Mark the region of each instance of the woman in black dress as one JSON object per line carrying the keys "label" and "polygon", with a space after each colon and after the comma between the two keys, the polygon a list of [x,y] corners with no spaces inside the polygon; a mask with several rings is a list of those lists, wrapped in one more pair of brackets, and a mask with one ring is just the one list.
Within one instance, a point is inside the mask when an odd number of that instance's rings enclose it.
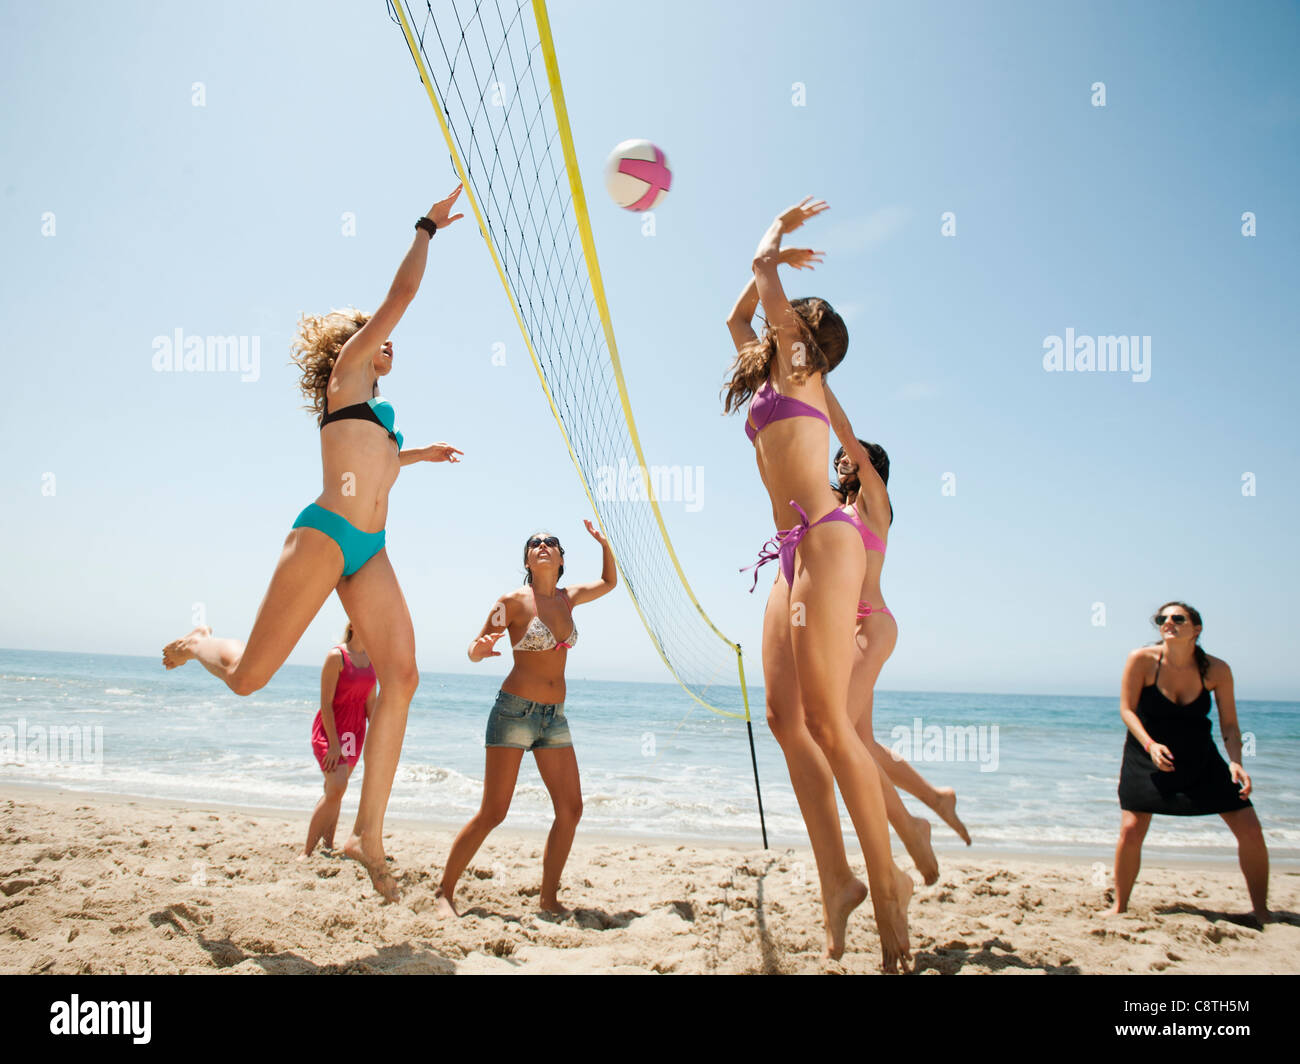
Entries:
{"label": "woman in black dress", "polygon": [[[1260,823],[1249,800],[1251,782],[1241,763],[1242,736],[1237,720],[1231,670],[1223,660],[1207,655],[1198,643],[1202,627],[1200,613],[1184,603],[1171,602],[1161,606],[1152,619],[1162,637],[1159,645],[1139,648],[1130,654],[1123,673],[1120,712],[1128,729],[1118,792],[1123,813],[1115,863],[1115,913],[1124,913],[1140,866],[1142,843],[1154,813],[1181,816],[1220,814],[1237,838],[1240,864],[1246,879],[1255,918],[1262,924],[1269,919],[1267,904],[1268,855]],[[1223,741],[1231,761],[1226,764],[1213,741],[1210,719],[1210,691],[1214,691]]]}

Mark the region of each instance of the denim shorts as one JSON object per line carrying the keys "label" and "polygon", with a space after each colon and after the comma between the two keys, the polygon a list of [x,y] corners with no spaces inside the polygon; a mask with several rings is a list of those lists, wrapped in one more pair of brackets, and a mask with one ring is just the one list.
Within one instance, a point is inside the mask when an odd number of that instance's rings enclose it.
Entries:
{"label": "denim shorts", "polygon": [[546,704],[527,700],[513,694],[500,690],[488,719],[485,746],[492,747],[506,747],[527,750],[570,748],[572,744],[569,728],[563,710],[565,704]]}

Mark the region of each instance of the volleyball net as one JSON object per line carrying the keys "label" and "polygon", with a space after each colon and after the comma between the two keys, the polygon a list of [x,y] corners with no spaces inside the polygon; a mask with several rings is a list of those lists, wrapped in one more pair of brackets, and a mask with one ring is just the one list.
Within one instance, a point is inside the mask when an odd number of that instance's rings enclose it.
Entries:
{"label": "volleyball net", "polygon": [[[700,705],[721,716],[744,719],[752,732],[741,648],[715,627],[694,595],[672,547],[640,443],[619,358],[573,144],[545,2],[537,0],[387,0],[390,16],[401,28],[519,326],[543,390],[580,479],[618,563],[621,578],[656,649],[671,674]],[[610,472],[631,468],[632,480]]]}

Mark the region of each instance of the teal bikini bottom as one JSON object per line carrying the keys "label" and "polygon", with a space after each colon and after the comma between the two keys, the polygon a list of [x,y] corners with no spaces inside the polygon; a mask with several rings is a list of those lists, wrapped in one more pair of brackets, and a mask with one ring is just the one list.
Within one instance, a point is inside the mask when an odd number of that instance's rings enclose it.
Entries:
{"label": "teal bikini bottom", "polygon": [[309,527],[322,532],[334,540],[342,550],[344,562],[343,577],[351,576],[385,546],[385,530],[369,533],[361,531],[340,515],[312,503],[301,512],[293,524],[292,528]]}

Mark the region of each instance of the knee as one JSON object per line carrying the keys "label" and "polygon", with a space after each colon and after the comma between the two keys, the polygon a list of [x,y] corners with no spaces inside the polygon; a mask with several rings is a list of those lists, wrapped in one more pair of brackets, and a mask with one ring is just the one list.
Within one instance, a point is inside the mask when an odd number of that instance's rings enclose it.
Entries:
{"label": "knee", "polygon": [[498,827],[506,818],[508,811],[508,805],[493,803],[484,805],[481,809],[478,816],[481,824],[490,829]]}
{"label": "knee", "polygon": [[806,720],[807,728],[813,740],[828,757],[833,757],[839,750],[842,744],[843,735],[841,729],[837,727],[829,715],[818,713],[807,715]]}
{"label": "knee", "polygon": [[419,685],[419,671],[413,659],[386,669],[378,678],[380,690],[408,702],[413,696]]}
{"label": "knee", "polygon": [[1242,845],[1259,846],[1264,844],[1264,836],[1261,824],[1256,819],[1254,822],[1245,824],[1239,827],[1236,832],[1237,842]]}
{"label": "knee", "polygon": [[340,782],[332,780],[327,780],[325,784],[325,798],[332,802],[340,802],[344,795],[347,785],[346,781]]}
{"label": "knee", "polygon": [[794,730],[793,722],[795,718],[794,707],[778,703],[768,702],[766,708],[766,719],[769,729],[779,742],[783,742]]}
{"label": "knee", "polygon": [[1136,846],[1141,844],[1146,834],[1148,825],[1138,821],[1126,821],[1121,824],[1119,841],[1121,846]]}
{"label": "knee", "polygon": [[566,825],[575,825],[580,821],[583,811],[583,804],[580,798],[574,801],[557,804],[555,808],[555,817],[557,822]]}
{"label": "knee", "polygon": [[267,678],[236,671],[229,681],[228,685],[234,694],[242,697],[250,695],[263,688],[267,682]]}

